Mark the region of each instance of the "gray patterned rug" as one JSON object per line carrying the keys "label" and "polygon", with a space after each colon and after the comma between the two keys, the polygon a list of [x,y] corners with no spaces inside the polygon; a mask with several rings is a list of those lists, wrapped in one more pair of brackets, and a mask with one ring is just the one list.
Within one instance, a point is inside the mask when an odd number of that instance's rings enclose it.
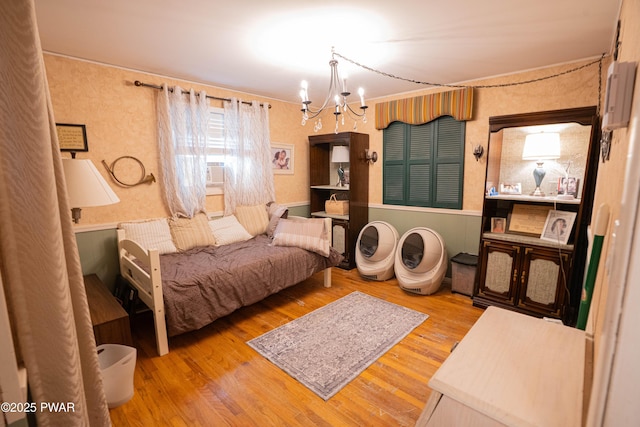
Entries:
{"label": "gray patterned rug", "polygon": [[338,300],[247,342],[253,348],[265,357],[325,400],[331,397],[429,317],[427,315],[356,291]]}

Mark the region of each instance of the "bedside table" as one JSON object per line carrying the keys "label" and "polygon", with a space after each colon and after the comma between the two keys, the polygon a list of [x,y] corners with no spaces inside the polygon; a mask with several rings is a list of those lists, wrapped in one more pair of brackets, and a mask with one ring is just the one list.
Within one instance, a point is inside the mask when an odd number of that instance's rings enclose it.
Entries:
{"label": "bedside table", "polygon": [[97,345],[109,343],[110,344],[120,344],[132,346],[132,341],[128,314],[117,301],[107,288],[95,274],[84,276],[85,286],[92,324]]}

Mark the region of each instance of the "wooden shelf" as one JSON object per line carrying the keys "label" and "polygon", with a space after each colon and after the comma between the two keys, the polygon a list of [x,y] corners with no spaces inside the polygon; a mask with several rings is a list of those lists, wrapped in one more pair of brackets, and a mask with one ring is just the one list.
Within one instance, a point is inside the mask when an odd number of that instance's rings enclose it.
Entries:
{"label": "wooden shelf", "polygon": [[575,245],[567,244],[555,243],[551,241],[543,240],[537,237],[507,233],[499,233],[485,232],[482,236],[483,239],[490,239],[513,243],[517,243],[523,245],[530,245],[551,248],[555,248],[568,251],[573,251]]}
{"label": "wooden shelf", "polygon": [[324,211],[319,211],[317,212],[312,212],[311,215],[313,217],[319,217],[330,218],[348,221],[349,219],[349,215],[328,214]]}
{"label": "wooden shelf", "polygon": [[502,194],[500,195],[486,196],[486,200],[505,200],[512,201],[535,202],[549,204],[549,203],[562,204],[570,204],[579,205],[582,200],[574,198],[575,199],[563,199],[556,197],[540,197],[525,195],[514,195]]}
{"label": "wooden shelf", "polygon": [[332,185],[316,185],[309,187],[313,189],[327,190],[344,191],[348,191],[350,190],[349,186],[343,187]]}
{"label": "wooden shelf", "polygon": [[[353,132],[343,132],[338,134],[313,135],[309,136],[310,176],[310,209],[312,217],[333,218],[332,226],[334,230],[332,245],[344,256],[344,260],[339,267],[349,269],[355,268],[355,259],[356,241],[360,231],[368,222],[369,164],[364,158],[364,154],[369,147],[369,135]],[[348,147],[349,155],[349,185],[345,187],[335,185],[336,181],[332,169],[331,154],[335,146]],[[332,194],[336,194],[338,200],[349,200],[348,212],[344,215],[327,214],[325,210],[325,204]]]}

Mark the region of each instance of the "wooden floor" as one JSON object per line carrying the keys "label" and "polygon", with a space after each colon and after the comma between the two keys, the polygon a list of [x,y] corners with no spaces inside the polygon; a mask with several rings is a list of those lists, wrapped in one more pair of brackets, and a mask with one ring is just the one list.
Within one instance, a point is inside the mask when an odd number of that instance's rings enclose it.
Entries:
{"label": "wooden floor", "polygon": [[[428,381],[450,352],[452,346],[463,337],[482,313],[481,309],[473,307],[469,297],[452,293],[446,280],[439,292],[430,296],[413,295],[400,290],[395,279],[384,282],[363,281],[356,270],[347,271],[333,268],[333,287],[322,287],[322,273],[251,306],[243,308],[200,330],[169,339],[170,354],[157,357],[151,316],[140,315],[133,321],[132,332],[138,356],[134,379],[135,395],[129,402],[110,411],[114,426],[381,426],[414,426],[429,396]],[[246,345],[247,341],[357,290],[428,314],[429,319],[326,402]]]}

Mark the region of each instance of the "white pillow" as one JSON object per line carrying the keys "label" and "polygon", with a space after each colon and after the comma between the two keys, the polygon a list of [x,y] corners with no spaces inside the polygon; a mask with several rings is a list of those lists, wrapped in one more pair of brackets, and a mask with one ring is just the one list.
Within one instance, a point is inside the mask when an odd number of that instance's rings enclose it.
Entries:
{"label": "white pillow", "polygon": [[330,243],[325,228],[325,221],[322,219],[307,219],[298,218],[294,219],[280,219],[274,232],[273,245],[278,246],[293,246],[302,248],[319,254],[323,256],[328,257],[330,253]]}
{"label": "white pillow", "polygon": [[234,215],[230,215],[218,219],[210,220],[209,225],[214,236],[217,246],[249,240],[253,237],[247,231],[238,221]]}
{"label": "white pillow", "polygon": [[177,252],[177,249],[173,242],[169,226],[166,219],[159,219],[155,220],[120,223],[118,227],[125,230],[125,238],[136,242],[146,250],[153,249],[157,249],[160,254],[173,253]]}

